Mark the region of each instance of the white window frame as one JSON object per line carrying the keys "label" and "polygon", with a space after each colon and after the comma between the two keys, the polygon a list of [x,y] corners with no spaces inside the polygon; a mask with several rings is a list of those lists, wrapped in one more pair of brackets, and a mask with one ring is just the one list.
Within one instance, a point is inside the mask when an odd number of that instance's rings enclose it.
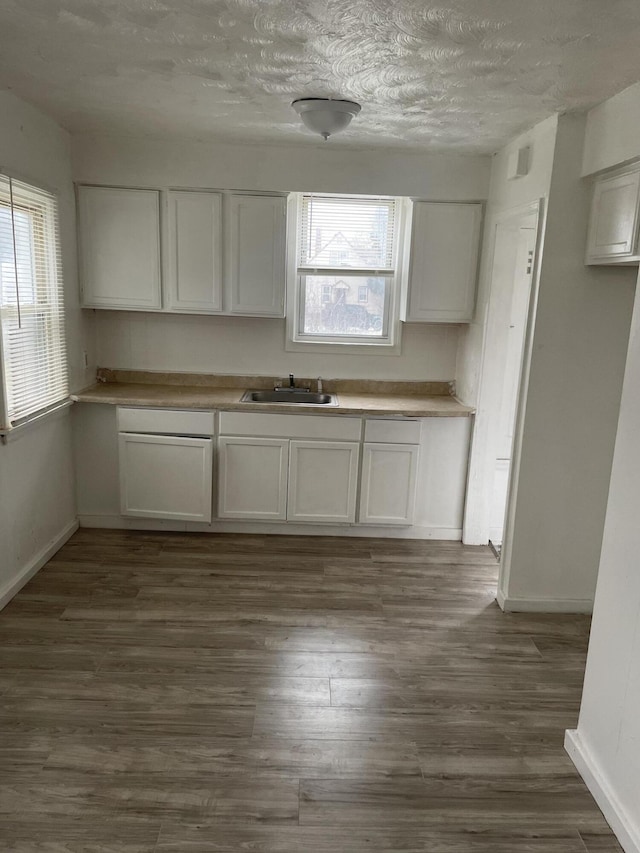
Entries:
{"label": "white window frame", "polygon": [[[317,193],[325,197],[364,199],[394,198],[396,203],[396,224],[393,249],[395,271],[393,275],[383,274],[389,279],[383,322],[386,326],[383,337],[306,335],[301,332],[303,307],[302,292],[305,271],[298,267],[302,212],[302,200],[305,193],[291,193],[289,197],[287,247],[287,302],[285,347],[287,351],[371,355],[401,355],[401,325],[400,321],[401,291],[406,285],[407,253],[407,237],[410,215],[409,198],[363,194],[331,193]],[[308,268],[307,275],[322,274],[349,277],[375,277],[383,272],[337,267],[333,268]]]}
{"label": "white window frame", "polygon": [[[3,306],[0,301],[0,436],[5,443],[13,434],[51,414],[71,405],[69,393],[68,365],[65,328],[66,314],[64,300],[64,289],[61,257],[59,207],[56,193],[21,177],[0,173],[2,179],[11,183],[16,187],[16,208],[22,207],[21,196],[27,199],[26,206],[37,206],[49,203],[50,207],[44,211],[44,215],[50,218],[46,227],[52,240],[46,240],[40,249],[41,257],[46,258],[44,273],[46,277],[46,301],[31,303],[26,302],[15,306]],[[57,305],[58,313],[53,318],[53,324],[45,329],[47,336],[51,336],[53,329],[57,327],[58,356],[60,360],[57,376],[63,389],[62,393],[42,406],[38,406],[14,416],[11,412],[9,392],[10,385],[9,366],[6,362],[6,346],[3,339],[4,333],[3,316],[15,320],[18,316],[30,317],[50,314],[50,305]]]}

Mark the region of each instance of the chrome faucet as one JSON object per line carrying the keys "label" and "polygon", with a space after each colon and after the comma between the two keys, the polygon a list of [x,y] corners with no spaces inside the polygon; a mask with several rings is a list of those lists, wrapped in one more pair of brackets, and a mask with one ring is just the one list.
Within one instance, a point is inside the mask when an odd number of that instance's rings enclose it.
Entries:
{"label": "chrome faucet", "polygon": [[323,391],[323,387],[322,378],[319,376],[317,379],[317,393],[322,395]]}
{"label": "chrome faucet", "polygon": [[289,388],[294,389],[295,387],[295,383],[294,374],[290,373],[292,374],[289,374]]}

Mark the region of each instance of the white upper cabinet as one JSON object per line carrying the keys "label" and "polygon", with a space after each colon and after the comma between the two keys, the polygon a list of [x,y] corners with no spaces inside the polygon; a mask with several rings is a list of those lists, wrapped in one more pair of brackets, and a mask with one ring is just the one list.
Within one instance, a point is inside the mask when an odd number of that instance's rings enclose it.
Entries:
{"label": "white upper cabinet", "polygon": [[227,278],[230,287],[228,313],[251,316],[284,317],[284,306],[286,263],[286,198],[282,196],[272,196],[233,194],[228,198],[227,253]]}
{"label": "white upper cabinet", "polygon": [[[163,310],[180,313],[229,314],[263,317],[284,317],[285,299],[286,241],[286,195],[261,195],[193,190],[143,190],[122,188],[79,186],[78,205],[83,303],[84,307],[132,310]],[[161,196],[166,203],[162,210],[162,242],[160,207]]]}
{"label": "white upper cabinet", "polygon": [[417,201],[413,203],[413,213],[407,299],[404,319],[409,322],[442,323],[447,322],[458,323],[472,321],[474,309],[482,212],[482,204],[456,203],[441,203]]}
{"label": "white upper cabinet", "polygon": [[222,197],[221,193],[184,191],[169,191],[168,196],[167,241],[167,306],[171,311],[195,313],[219,313],[223,309],[222,286]]}
{"label": "white upper cabinet", "polygon": [[78,190],[79,230],[83,303],[84,307],[107,308],[119,308],[129,310],[156,310],[161,308],[160,213],[159,192],[154,190],[121,189],[105,187],[80,186]]}
{"label": "white upper cabinet", "polygon": [[594,186],[589,229],[586,262],[590,265],[624,263],[637,264],[640,259],[638,240],[638,212],[640,200],[640,171],[637,170],[611,176],[604,176],[597,179]]}

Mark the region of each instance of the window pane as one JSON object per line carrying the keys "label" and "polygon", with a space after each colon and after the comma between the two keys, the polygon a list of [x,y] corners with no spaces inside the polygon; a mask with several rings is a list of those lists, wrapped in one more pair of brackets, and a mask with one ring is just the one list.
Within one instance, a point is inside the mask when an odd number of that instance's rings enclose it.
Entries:
{"label": "window pane", "polygon": [[388,278],[381,276],[364,277],[360,276],[323,276],[302,276],[302,303],[301,332],[306,335],[335,336],[361,336],[381,338],[386,334],[385,314],[387,301]]}
{"label": "window pane", "polygon": [[337,198],[307,195],[303,196],[300,265],[316,267],[344,267],[356,269],[393,269],[393,243],[395,212],[395,199],[371,199]]}
{"label": "window pane", "polygon": [[[12,222],[11,209],[0,202],[0,290],[1,304],[5,306],[17,305],[19,296],[21,304],[27,303],[34,304],[35,298],[34,242],[31,216],[28,213],[15,209]],[[16,267],[18,274],[18,286],[16,286]],[[15,254],[13,241],[15,235]]]}
{"label": "window pane", "polygon": [[1,426],[14,425],[34,414],[64,400],[68,394],[64,325],[64,304],[56,198],[44,191],[0,175],[0,317],[2,333],[4,375],[0,377],[5,386],[7,405]]}

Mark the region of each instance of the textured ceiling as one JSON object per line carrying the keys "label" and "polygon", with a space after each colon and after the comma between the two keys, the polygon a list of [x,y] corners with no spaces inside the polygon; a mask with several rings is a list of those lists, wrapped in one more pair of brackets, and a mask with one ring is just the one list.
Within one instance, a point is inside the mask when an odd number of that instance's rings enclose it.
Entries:
{"label": "textured ceiling", "polygon": [[640,79],[640,2],[636,0],[448,0],[442,4],[417,0],[0,0],[0,85],[43,108],[70,130],[136,134],[170,133],[198,139],[229,138],[251,141],[315,141],[288,106],[293,98],[314,95],[352,98],[362,103],[363,111],[344,134],[326,144],[443,149],[450,146],[462,151],[492,152],[513,135],[555,112],[590,106]]}

